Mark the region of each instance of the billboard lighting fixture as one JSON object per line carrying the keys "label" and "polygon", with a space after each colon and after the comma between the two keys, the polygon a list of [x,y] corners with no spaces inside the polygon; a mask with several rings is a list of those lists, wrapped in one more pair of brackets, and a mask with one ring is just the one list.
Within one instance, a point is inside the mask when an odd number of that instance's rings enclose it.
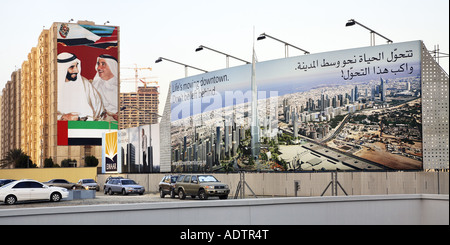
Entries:
{"label": "billboard lighting fixture", "polygon": [[250,62],[243,60],[239,58],[233,56],[216,50],[202,45],[199,46],[199,47],[195,49],[196,52],[200,51],[204,49],[208,49],[212,51],[226,56],[226,66],[228,69],[229,65],[229,59],[230,57],[243,62],[247,64],[250,64]]}
{"label": "billboard lighting fixture", "polygon": [[207,73],[208,71],[198,68],[182,63],[165,58],[161,57],[159,57],[155,62],[155,63],[159,63],[163,61],[164,60],[181,65],[185,67],[185,77],[189,76],[188,75],[188,71],[187,68],[191,68],[194,69]]}
{"label": "billboard lighting fixture", "polygon": [[268,37],[284,44],[285,46],[285,56],[287,59],[288,55],[288,46],[290,46],[299,50],[303,52],[305,53],[303,54],[309,54],[311,53],[305,50],[288,43],[284,41],[278,39],[265,33],[263,33],[259,35],[257,39],[258,41],[261,40],[266,39],[264,38]]}
{"label": "billboard lighting fixture", "polygon": [[387,40],[387,43],[393,43],[393,41],[384,36],[369,28],[365,26],[353,19],[348,20],[348,21],[345,26],[348,27],[348,26],[352,26],[356,24],[357,24],[366,29],[370,31],[371,39],[371,46],[375,46],[375,34]]}

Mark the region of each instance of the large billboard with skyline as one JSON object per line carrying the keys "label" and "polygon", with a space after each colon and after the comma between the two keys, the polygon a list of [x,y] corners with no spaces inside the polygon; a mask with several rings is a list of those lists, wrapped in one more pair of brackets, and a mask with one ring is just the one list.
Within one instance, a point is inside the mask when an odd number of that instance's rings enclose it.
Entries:
{"label": "large billboard with skyline", "polygon": [[[57,49],[57,109],[58,131],[58,145],[101,145],[102,133],[106,132],[111,129],[117,129],[119,89],[119,62],[118,27],[71,23],[56,23]],[[71,128],[71,121],[77,121],[76,128]]]}
{"label": "large billboard with skyline", "polygon": [[245,65],[211,72],[173,81],[170,86],[172,171],[204,171],[228,168],[254,170],[293,170],[297,171],[340,170],[422,169],[421,69],[422,41],[413,41],[299,56],[256,63],[254,70],[257,88],[258,105],[259,155],[254,159],[250,155],[250,137],[252,92],[251,87],[252,65]]}

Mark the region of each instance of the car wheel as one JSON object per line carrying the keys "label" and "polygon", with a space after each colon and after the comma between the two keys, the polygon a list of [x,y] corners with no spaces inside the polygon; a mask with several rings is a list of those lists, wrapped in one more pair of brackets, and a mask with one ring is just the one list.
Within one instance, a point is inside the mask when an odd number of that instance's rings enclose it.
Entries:
{"label": "car wheel", "polygon": [[198,194],[200,200],[207,200],[208,198],[208,196],[204,189],[201,189]]}
{"label": "car wheel", "polygon": [[175,198],[175,194],[176,195],[174,190],[172,188],[170,192],[170,197],[173,198]]}
{"label": "car wheel", "polygon": [[12,205],[16,203],[17,199],[14,195],[10,195],[5,198],[5,203],[9,205]]}
{"label": "car wheel", "polygon": [[160,193],[160,198],[164,198],[165,196],[164,192],[162,188],[161,187],[159,191]]}
{"label": "car wheel", "polygon": [[184,200],[186,197],[186,195],[184,191],[182,190],[184,189],[180,189],[178,193],[179,197],[179,199]]}
{"label": "car wheel", "polygon": [[122,189],[122,195],[127,195],[127,193],[125,189]]}
{"label": "car wheel", "polygon": [[53,192],[55,193],[52,193],[50,197],[50,201],[54,202],[58,202],[60,201],[62,196],[61,195],[61,194],[57,192]]}
{"label": "car wheel", "polygon": [[113,195],[114,194],[111,188],[108,190],[108,194],[110,195]]}
{"label": "car wheel", "polygon": [[223,195],[218,197],[220,198],[218,199],[227,199],[228,197],[228,195]]}

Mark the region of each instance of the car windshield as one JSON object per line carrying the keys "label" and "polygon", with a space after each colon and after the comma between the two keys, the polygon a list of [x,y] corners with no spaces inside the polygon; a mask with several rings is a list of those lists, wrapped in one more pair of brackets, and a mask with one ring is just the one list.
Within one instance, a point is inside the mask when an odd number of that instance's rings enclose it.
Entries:
{"label": "car windshield", "polygon": [[96,182],[92,179],[85,179],[81,182],[86,183],[94,183]]}
{"label": "car windshield", "polygon": [[210,175],[200,175],[202,176],[198,176],[199,181],[202,182],[219,182],[214,176]]}
{"label": "car windshield", "polygon": [[3,188],[11,185],[17,182],[18,181],[12,181],[14,182],[10,182],[2,186],[0,186],[0,188]]}
{"label": "car windshield", "polygon": [[136,185],[136,182],[132,180],[122,180],[121,183],[122,181],[122,185]]}

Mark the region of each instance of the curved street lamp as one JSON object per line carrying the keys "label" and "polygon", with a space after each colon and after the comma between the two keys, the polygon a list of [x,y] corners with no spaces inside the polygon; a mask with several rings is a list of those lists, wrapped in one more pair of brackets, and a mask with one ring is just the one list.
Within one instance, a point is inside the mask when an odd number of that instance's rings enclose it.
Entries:
{"label": "curved street lamp", "polygon": [[284,41],[278,39],[265,33],[262,33],[257,39],[258,41],[261,40],[265,39],[267,37],[275,40],[284,44],[285,46],[285,56],[287,59],[288,55],[288,46],[295,48],[304,52],[304,54],[309,54],[311,53],[305,50],[288,43]]}
{"label": "curved street lamp", "polygon": [[198,68],[182,63],[165,58],[161,57],[160,57],[154,62],[157,63],[162,62],[164,60],[181,65],[185,67],[185,77],[189,76],[188,75],[188,71],[187,69],[188,67],[194,69],[207,73],[208,71]]}
{"label": "curved street lamp", "polygon": [[384,36],[369,28],[365,26],[353,19],[348,20],[348,21],[345,26],[348,27],[348,26],[352,26],[356,24],[357,24],[370,31],[371,38],[370,43],[371,41],[371,46],[375,46],[375,34],[387,40],[387,43],[393,43],[393,41]]}
{"label": "curved street lamp", "polygon": [[226,66],[228,69],[229,65],[229,57],[233,58],[240,61],[247,63],[245,64],[250,64],[250,62],[246,61],[231,55],[224,53],[208,47],[201,45],[199,47],[195,49],[196,52],[200,51],[204,49],[208,49],[214,52],[216,52],[218,53],[226,56]]}

